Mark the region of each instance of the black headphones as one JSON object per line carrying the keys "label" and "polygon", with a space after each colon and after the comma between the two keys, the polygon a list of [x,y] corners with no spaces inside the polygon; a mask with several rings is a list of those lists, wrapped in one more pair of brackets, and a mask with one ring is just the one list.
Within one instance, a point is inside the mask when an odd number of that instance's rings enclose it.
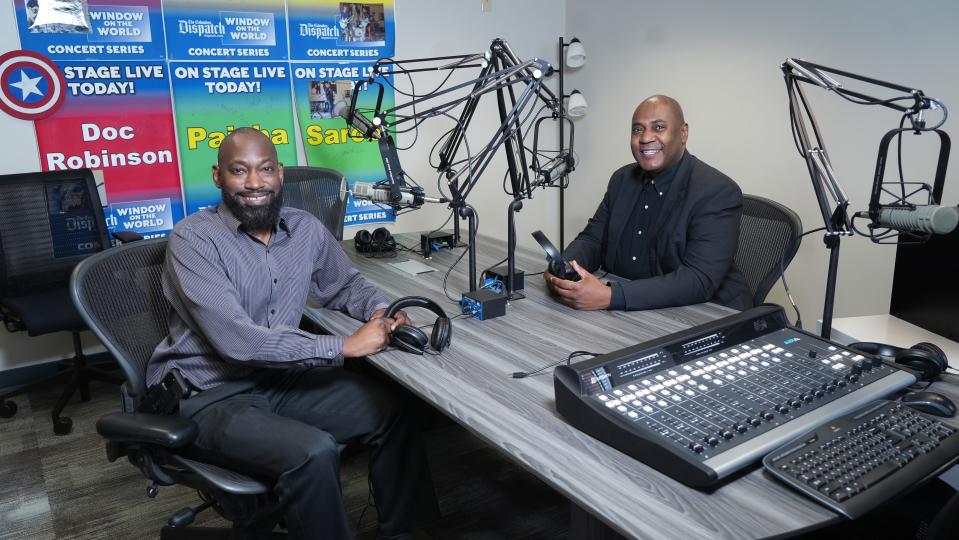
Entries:
{"label": "black headphones", "polygon": [[391,345],[401,350],[415,354],[425,354],[427,344],[438,353],[450,345],[452,334],[452,326],[451,321],[440,306],[428,298],[417,296],[408,296],[396,300],[386,310],[385,317],[392,318],[400,310],[409,307],[419,307],[427,309],[436,314],[437,318],[434,323],[431,336],[427,338],[426,334],[419,328],[409,325],[398,325],[391,333]]}
{"label": "black headphones", "polygon": [[358,230],[354,237],[354,244],[357,252],[365,254],[369,257],[391,257],[396,256],[396,243],[389,230],[384,227],[380,227],[373,230],[372,233],[365,229]]}
{"label": "black headphones", "polygon": [[859,342],[848,345],[849,348],[865,353],[881,357],[919,372],[919,378],[923,381],[933,381],[948,367],[948,360],[943,350],[935,344],[924,342],[918,343],[909,348],[903,348],[881,343],[869,342]]}

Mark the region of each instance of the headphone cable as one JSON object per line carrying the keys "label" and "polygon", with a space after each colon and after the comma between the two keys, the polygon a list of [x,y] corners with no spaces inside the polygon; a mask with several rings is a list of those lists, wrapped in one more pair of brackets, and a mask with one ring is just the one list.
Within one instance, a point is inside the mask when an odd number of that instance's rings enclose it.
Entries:
{"label": "headphone cable", "polygon": [[596,353],[587,351],[578,351],[573,351],[564,359],[552,362],[534,370],[527,372],[513,372],[510,377],[519,379],[538,374],[548,369],[564,362],[568,365],[570,364],[572,358],[582,356],[591,356],[593,357],[600,356],[601,353]]}

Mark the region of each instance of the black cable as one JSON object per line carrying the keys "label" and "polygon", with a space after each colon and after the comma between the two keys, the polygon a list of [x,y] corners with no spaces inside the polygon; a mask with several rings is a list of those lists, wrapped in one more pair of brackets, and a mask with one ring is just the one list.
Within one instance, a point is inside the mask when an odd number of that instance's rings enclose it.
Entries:
{"label": "black cable", "polygon": [[452,270],[469,250],[469,244],[467,244],[464,250],[448,269],[444,276],[443,287],[443,291],[445,296],[453,303],[458,305],[462,302],[451,297],[448,293],[447,289],[449,276]]}
{"label": "black cable", "polygon": [[[796,313],[796,321],[795,326],[800,329],[802,329],[802,324],[800,311],[790,292],[785,276],[784,260],[786,252],[785,249],[781,255],[780,262],[781,278],[787,297]],[[821,227],[802,233],[797,240],[801,242],[801,238],[810,234],[826,230],[826,227]]]}
{"label": "black cable", "polygon": [[572,358],[582,356],[598,356],[603,353],[595,353],[587,351],[573,351],[564,359],[553,362],[531,371],[525,372],[513,372],[511,375],[512,378],[520,379],[538,374],[548,369],[564,362],[568,365],[570,364]]}
{"label": "black cable", "polygon": [[473,233],[470,237],[469,242],[464,250],[452,264],[444,275],[443,288],[444,295],[452,302],[459,305],[460,301],[450,297],[447,291],[448,279],[453,269],[470,249],[470,246],[474,245],[475,239],[475,231],[478,231],[479,225],[479,217],[475,209],[472,209],[473,215],[473,219],[476,221]]}

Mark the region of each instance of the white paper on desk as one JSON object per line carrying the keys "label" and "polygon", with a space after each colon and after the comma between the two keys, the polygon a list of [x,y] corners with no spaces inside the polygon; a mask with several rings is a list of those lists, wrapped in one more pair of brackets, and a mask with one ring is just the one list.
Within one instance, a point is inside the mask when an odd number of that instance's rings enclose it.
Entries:
{"label": "white paper on desk", "polygon": [[390,265],[413,276],[434,271],[435,269],[420,262],[413,260],[407,260],[407,261],[387,263]]}

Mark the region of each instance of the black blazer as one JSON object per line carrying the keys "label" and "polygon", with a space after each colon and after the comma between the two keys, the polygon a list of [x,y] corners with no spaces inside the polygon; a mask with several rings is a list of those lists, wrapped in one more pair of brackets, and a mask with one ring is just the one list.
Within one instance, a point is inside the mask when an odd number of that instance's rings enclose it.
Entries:
{"label": "black blazer", "polygon": [[[652,277],[612,284],[614,298],[612,306],[617,307],[617,294],[625,299],[624,310],[638,310],[694,304],[710,301],[737,309],[752,308],[751,294],[743,276],[734,265],[734,258],[738,240],[742,202],[742,191],[732,179],[687,152],[676,173],[657,220],[651,232],[650,259]],[[586,227],[564,251],[564,259],[574,260],[591,272],[601,268],[610,269],[615,267],[622,233],[640,191],[642,170],[636,163],[622,167],[613,173],[603,200]]]}

